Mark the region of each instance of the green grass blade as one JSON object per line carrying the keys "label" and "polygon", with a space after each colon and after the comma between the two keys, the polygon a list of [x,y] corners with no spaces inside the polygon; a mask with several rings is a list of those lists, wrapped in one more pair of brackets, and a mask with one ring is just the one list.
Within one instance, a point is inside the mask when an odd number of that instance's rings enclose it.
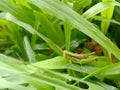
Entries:
{"label": "green grass blade", "polygon": [[65,42],[66,50],[70,51],[70,45],[71,37],[72,27],[66,19],[66,22],[64,24],[65,36]]}
{"label": "green grass blade", "polygon": [[[35,13],[35,20],[34,25],[34,29],[38,31],[38,30],[40,23],[40,18],[37,12],[33,12]],[[37,37],[35,33],[33,36],[32,34],[31,44],[31,48],[32,46],[33,50],[35,49],[35,45],[38,37]]]}
{"label": "green grass blade", "polygon": [[55,43],[60,46],[63,45],[64,41],[63,43],[64,39],[63,41],[60,35],[59,36],[58,29],[57,31],[53,25],[53,23],[51,23],[45,14],[41,14],[39,15],[41,22],[42,28],[44,31],[43,30],[44,33],[43,34],[47,36],[49,38]]}
{"label": "green grass blade", "polygon": [[99,21],[110,22],[114,24],[116,24],[120,25],[120,22],[113,19],[107,19],[100,16],[96,16],[92,17],[92,18]]}
{"label": "green grass blade", "polygon": [[107,9],[114,6],[118,5],[118,3],[116,2],[102,2],[98,3],[90,8],[86,11],[83,13],[83,17],[86,18],[90,18],[96,15],[97,14],[98,14]]}
{"label": "green grass blade", "polygon": [[0,84],[0,88],[1,90],[5,90],[5,88],[7,88],[15,90],[36,90],[33,88],[31,88],[20,85],[18,85],[15,83],[8,81],[3,78],[0,77],[0,82],[1,80]]}
{"label": "green grass blade", "polygon": [[27,54],[30,64],[31,63],[35,62],[35,56],[34,52],[31,47],[28,39],[26,35],[24,38],[24,44],[25,50]]}
{"label": "green grass blade", "polygon": [[[108,19],[111,19],[113,15],[114,10],[114,6],[109,8],[108,9],[101,12],[101,16]],[[105,34],[106,34],[110,25],[110,22],[106,22],[102,21],[101,24],[101,31]],[[102,0],[102,2],[107,2],[105,3],[110,2],[114,2],[116,0]]]}
{"label": "green grass blade", "polygon": [[[30,24],[31,25],[33,25],[34,20],[33,16],[33,12],[28,8],[27,7],[23,7],[21,6],[21,7],[19,7],[19,8],[13,5],[16,5],[16,3],[12,4],[14,3],[9,3],[12,1],[8,0],[3,0],[1,1],[0,2],[0,7],[3,11],[7,12],[5,11],[9,11],[9,12],[20,20]],[[13,1],[12,2],[17,2],[15,1],[11,0]],[[20,8],[22,7],[22,8],[25,8],[23,9]],[[26,2],[26,0],[24,1]],[[29,10],[29,14],[28,12]],[[19,2],[19,1],[18,0],[18,2]],[[27,3],[25,3],[25,4],[26,4]],[[29,16],[29,17],[28,18],[28,16]],[[23,19],[23,17],[24,17],[24,18]]]}
{"label": "green grass blade", "polygon": [[92,1],[93,0],[77,0],[73,6],[73,10],[74,10],[79,13],[82,13],[84,8],[90,5]]}
{"label": "green grass blade", "polygon": [[[116,64],[108,65],[95,71],[83,78],[82,80],[84,80],[91,77],[92,76],[100,74],[99,75],[104,75],[105,73],[106,76],[109,75],[107,76],[111,75],[112,77],[112,75],[116,77],[118,75],[120,75],[119,68],[120,70],[120,63],[114,63]],[[119,80],[120,78],[120,77],[118,78]],[[102,73],[103,73],[104,74],[102,74]]]}
{"label": "green grass blade", "polygon": [[68,61],[62,57],[59,56],[51,59],[49,59],[42,61],[31,64],[32,65],[43,68],[50,69],[63,69],[67,68],[67,66],[69,63],[69,61]]}

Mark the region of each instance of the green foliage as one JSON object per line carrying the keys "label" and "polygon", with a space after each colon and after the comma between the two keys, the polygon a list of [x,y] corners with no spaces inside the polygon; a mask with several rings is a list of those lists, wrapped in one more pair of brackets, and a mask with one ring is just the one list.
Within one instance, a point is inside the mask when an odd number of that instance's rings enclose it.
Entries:
{"label": "green foliage", "polygon": [[[110,8],[106,10],[101,12],[101,16],[108,19],[111,19],[113,15],[114,9],[114,7],[110,7]],[[103,22],[105,21],[101,22],[101,29],[104,34],[106,34],[108,29],[110,25],[110,23],[108,22]],[[102,0],[102,2],[114,2],[116,0]]]}
{"label": "green foliage", "polygon": [[[0,0],[0,10],[2,11],[0,14],[0,53],[1,51],[0,58],[0,89],[3,90],[64,90],[120,90],[120,51],[116,44],[117,39],[114,37],[109,37],[113,35],[108,31],[110,27],[114,28],[111,24],[120,25],[120,23],[118,19],[113,20],[112,18],[115,5],[120,7],[120,2],[102,0],[104,1],[100,2],[93,0],[33,0]],[[98,56],[86,49],[84,41],[85,42],[90,39],[94,40],[101,45],[104,52],[103,56]],[[83,54],[76,54],[77,50],[81,44],[83,49]],[[110,52],[115,56],[105,54],[105,52]],[[119,13],[117,16],[116,14],[113,16],[119,17]]]}

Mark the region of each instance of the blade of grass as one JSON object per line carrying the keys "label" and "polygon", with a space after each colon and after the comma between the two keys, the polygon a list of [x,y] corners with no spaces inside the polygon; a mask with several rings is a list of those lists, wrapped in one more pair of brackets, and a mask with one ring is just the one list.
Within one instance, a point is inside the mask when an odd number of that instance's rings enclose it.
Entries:
{"label": "blade of grass", "polygon": [[[37,32],[40,24],[39,20],[40,22],[40,18],[38,13],[36,12],[34,12],[35,16],[35,20],[34,25],[35,30],[37,30]],[[31,46],[33,49],[34,50],[35,49],[35,45],[37,40],[37,38],[36,34],[33,34],[32,37],[31,42]]]}
{"label": "blade of grass", "polygon": [[70,51],[70,45],[71,37],[72,27],[66,19],[66,22],[64,23],[65,35],[65,42],[66,50]]}
{"label": "blade of grass", "polygon": [[1,80],[0,84],[0,88],[1,90],[5,90],[5,88],[7,88],[15,90],[36,90],[33,88],[31,88],[20,85],[18,85],[15,83],[8,81],[3,78],[0,77],[0,82]]}
{"label": "blade of grass", "polygon": [[[117,75],[118,74],[119,76],[120,72],[119,73],[120,65],[120,61],[119,63],[111,64],[113,65],[108,65],[95,71],[81,79],[82,80],[84,80],[91,77],[92,76],[100,74],[104,73],[103,74],[103,76],[105,72],[105,75],[107,71],[109,75],[111,72],[111,75],[114,74],[112,75],[116,74]],[[116,69],[116,70],[115,71],[115,69]]]}
{"label": "blade of grass", "polygon": [[107,19],[100,16],[96,16],[92,17],[92,18],[99,21],[110,22],[114,24],[116,24],[120,25],[120,22],[113,19]]}
{"label": "blade of grass", "polygon": [[63,41],[61,37],[58,32],[58,29],[57,31],[53,25],[53,22],[52,24],[50,20],[49,22],[49,20],[45,14],[42,13],[40,14],[39,15],[41,21],[41,25],[44,33],[43,34],[47,36],[49,38],[55,43],[60,46],[63,45]]}
{"label": "blade of grass", "polygon": [[32,63],[36,61],[35,59],[35,55],[34,52],[31,47],[28,39],[26,35],[24,38],[24,44],[25,50],[29,59],[29,63]]}
{"label": "blade of grass", "polygon": [[[112,7],[111,7],[101,12],[101,16],[108,19],[111,19],[113,15],[114,10],[114,6]],[[105,34],[106,34],[110,25],[110,22],[106,22],[102,21],[101,24],[101,31]],[[116,0],[102,0],[102,2],[107,2],[105,3],[110,2],[114,2]]]}
{"label": "blade of grass", "polygon": [[56,57],[51,59],[49,59],[42,61],[31,64],[32,65],[38,67],[49,69],[63,69],[67,68],[67,66],[69,63],[69,61],[68,61],[62,57],[60,56]]}
{"label": "blade of grass", "polygon": [[98,3],[93,6],[86,11],[84,12],[82,16],[85,18],[87,18],[87,19],[92,17],[101,12],[109,8],[117,5],[118,7],[119,5],[119,3],[115,2],[101,2],[99,3]]}
{"label": "blade of grass", "polygon": [[91,4],[92,0],[78,0],[74,3],[73,7],[73,11],[74,10],[79,13],[82,13],[84,8]]}
{"label": "blade of grass", "polygon": [[[18,18],[19,18],[19,20],[23,21],[30,24],[31,25],[33,25],[34,20],[33,16],[32,12],[33,13],[30,9],[26,7],[22,7],[22,6],[18,8],[17,6],[17,8],[13,5],[16,5],[16,3],[13,4],[9,2],[12,2],[9,0],[3,0],[1,1],[0,2],[0,7],[3,11],[7,12],[5,11],[8,11],[13,15]],[[21,7],[23,8],[25,9],[21,9]],[[27,12],[28,10],[29,12],[30,13]],[[15,2],[16,2],[16,1],[15,0]],[[26,1],[25,0],[25,2],[26,2]],[[29,17],[28,18],[28,16],[29,16]],[[23,19],[23,17],[24,17],[24,18]]]}

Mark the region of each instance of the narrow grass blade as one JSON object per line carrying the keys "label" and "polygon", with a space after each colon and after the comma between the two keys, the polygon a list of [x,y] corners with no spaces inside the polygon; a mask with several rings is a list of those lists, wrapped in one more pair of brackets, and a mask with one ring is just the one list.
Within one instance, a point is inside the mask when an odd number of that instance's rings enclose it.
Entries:
{"label": "narrow grass blade", "polygon": [[[6,11],[9,11],[11,14],[20,19],[19,20],[21,20],[21,21],[25,22],[31,25],[33,25],[33,22],[34,22],[33,13],[28,7],[22,7],[22,4],[21,7],[18,8],[18,7],[16,8],[16,6],[17,4],[16,4],[17,1],[12,0],[10,1],[10,0],[2,0],[0,1],[0,7],[2,9],[2,11],[5,11],[6,12]],[[27,4],[26,0],[24,0],[24,4]],[[14,2],[14,3],[10,3],[10,2]],[[21,7],[25,9],[21,9]],[[18,2],[20,4],[19,1]],[[29,11],[29,14],[28,11]],[[28,17],[28,16],[30,16]],[[25,2],[26,2],[26,3]],[[15,6],[14,5],[15,5]],[[28,5],[27,6],[28,6]],[[23,18],[24,17],[24,18]]]}
{"label": "narrow grass blade", "polygon": [[91,8],[84,12],[82,16],[85,18],[90,18],[96,15],[109,8],[115,6],[119,4],[116,2],[101,2],[97,4],[91,7]]}
{"label": "narrow grass blade", "polygon": [[34,52],[31,47],[28,39],[26,35],[24,38],[24,44],[25,50],[29,59],[30,64],[31,63],[35,62],[35,56]]}
{"label": "narrow grass blade", "polygon": [[93,16],[95,17],[91,17],[95,20],[107,22],[111,22],[111,23],[120,25],[120,22],[113,19],[107,19],[100,16]]}
{"label": "narrow grass blade", "polygon": [[71,37],[72,27],[66,19],[66,22],[64,23],[65,35],[65,42],[66,50],[70,51],[70,47]]}
{"label": "narrow grass blade", "polygon": [[[114,10],[114,6],[112,7],[111,7],[101,12],[101,16],[108,19],[111,19],[113,15]],[[101,24],[101,31],[105,34],[106,34],[110,25],[110,22],[106,22],[102,21]],[[102,0],[102,2],[107,2],[105,3],[110,2],[114,2],[116,0]]]}
{"label": "narrow grass blade", "polygon": [[0,88],[1,90],[5,90],[7,88],[15,90],[36,90],[33,88],[31,88],[20,85],[18,85],[15,83],[8,81],[3,78],[0,77],[0,82],[1,80],[0,84]]}
{"label": "narrow grass blade", "polygon": [[53,25],[53,23],[51,23],[45,14],[41,14],[39,15],[41,22],[42,28],[44,31],[43,30],[44,33],[43,34],[45,35],[58,45],[60,46],[63,45],[64,41],[63,43],[64,39],[63,41],[60,35],[59,36],[58,29],[57,31]]}
{"label": "narrow grass blade", "polygon": [[42,61],[31,64],[32,65],[43,68],[50,69],[63,69],[67,68],[67,66],[69,63],[69,61],[68,61],[62,57],[59,56],[51,59],[49,59]]}
{"label": "narrow grass blade", "polygon": [[[120,70],[119,72],[120,67],[120,63],[114,63],[116,64],[108,65],[95,71],[83,78],[82,80],[84,80],[92,76],[96,75],[103,75],[103,77],[105,73],[106,77],[108,74],[108,76],[111,75],[109,76],[116,77],[116,75],[118,79],[120,79],[120,77],[118,78],[119,74],[120,75]],[[103,73],[104,74],[102,74],[102,73]],[[112,76],[112,75],[113,75],[114,76]]]}

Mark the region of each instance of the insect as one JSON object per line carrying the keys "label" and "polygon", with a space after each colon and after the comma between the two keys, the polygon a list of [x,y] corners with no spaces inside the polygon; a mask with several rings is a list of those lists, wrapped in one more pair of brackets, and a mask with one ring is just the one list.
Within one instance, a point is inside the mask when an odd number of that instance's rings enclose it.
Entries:
{"label": "insect", "polygon": [[87,64],[94,61],[99,57],[94,55],[95,52],[90,53],[86,54],[83,54],[73,53],[65,50],[63,53],[63,56],[68,60],[70,60],[70,62],[81,64]]}

